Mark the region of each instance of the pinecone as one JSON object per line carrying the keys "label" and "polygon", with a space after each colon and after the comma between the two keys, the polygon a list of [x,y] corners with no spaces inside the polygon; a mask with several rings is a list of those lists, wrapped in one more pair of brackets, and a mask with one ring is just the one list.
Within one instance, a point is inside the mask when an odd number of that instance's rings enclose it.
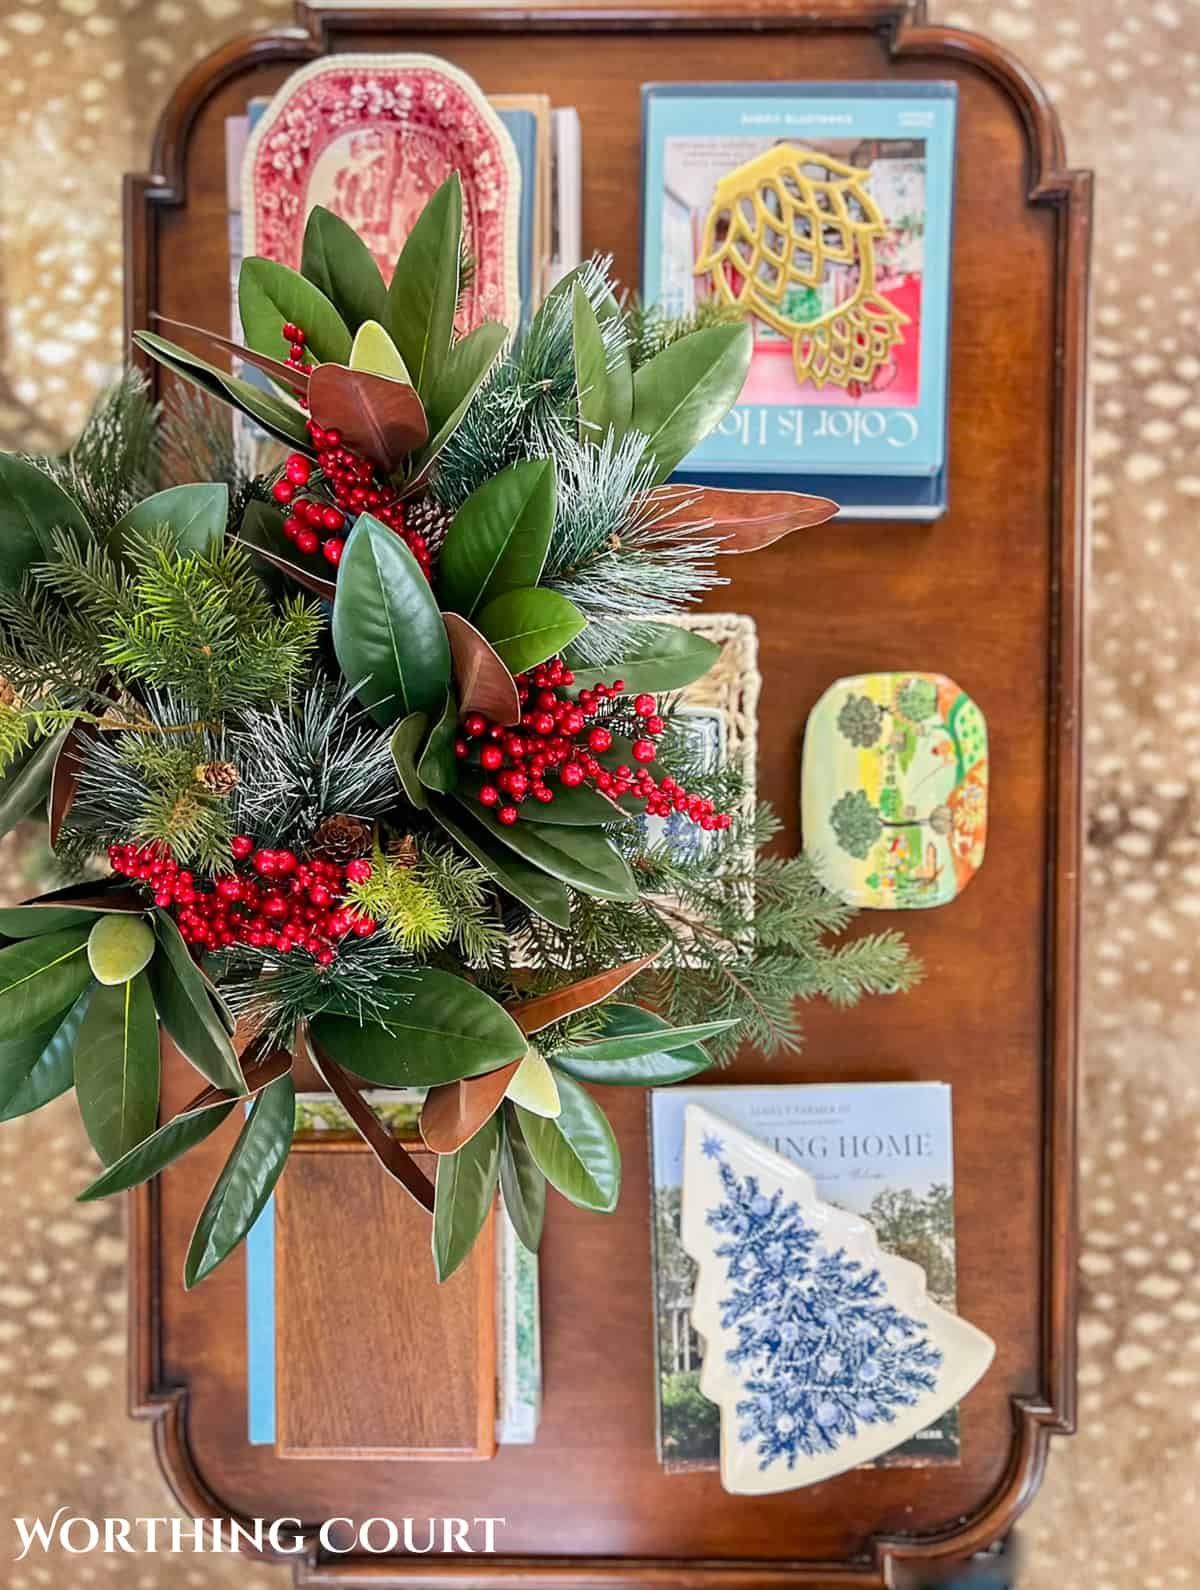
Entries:
{"label": "pinecone", "polygon": [[372,846],[372,831],[370,825],[351,815],[335,814],[323,820],[314,831],[310,848],[313,854],[322,859],[343,864],[370,854]]}
{"label": "pinecone", "polygon": [[223,798],[227,798],[240,783],[240,774],[234,765],[225,761],[215,760],[197,766],[194,771],[194,777],[210,794]]}
{"label": "pinecone", "polygon": [[420,858],[416,842],[412,835],[405,835],[391,842],[388,847],[388,857],[394,865],[409,868],[416,866]]}
{"label": "pinecone", "polygon": [[404,521],[406,529],[419,533],[424,539],[432,555],[436,555],[442,544],[454,515],[453,511],[444,507],[431,497],[427,495],[416,501],[406,502],[404,506]]}

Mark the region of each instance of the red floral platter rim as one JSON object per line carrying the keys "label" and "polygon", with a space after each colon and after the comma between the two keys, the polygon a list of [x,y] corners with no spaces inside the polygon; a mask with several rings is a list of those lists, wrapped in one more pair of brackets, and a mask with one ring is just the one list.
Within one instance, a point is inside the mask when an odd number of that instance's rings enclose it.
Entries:
{"label": "red floral platter rim", "polygon": [[[357,132],[415,125],[424,139],[440,137],[448,146],[445,173],[458,168],[463,179],[465,235],[470,239],[477,268],[463,297],[458,329],[464,334],[486,320],[498,320],[511,329],[519,323],[521,304],[518,260],[521,172],[514,144],[501,119],[472,77],[434,55],[407,52],[381,55],[348,53],[314,61],[290,76],[271,99],[248,138],[241,171],[244,258],[258,253],[298,269],[312,176],[317,162],[337,141]],[[397,247],[382,268],[387,281]]]}

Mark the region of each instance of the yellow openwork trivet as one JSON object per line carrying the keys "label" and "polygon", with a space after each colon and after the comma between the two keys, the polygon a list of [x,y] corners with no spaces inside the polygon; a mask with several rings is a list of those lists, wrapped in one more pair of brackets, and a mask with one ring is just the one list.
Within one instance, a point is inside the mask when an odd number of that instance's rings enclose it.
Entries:
{"label": "yellow openwork trivet", "polygon": [[[730,172],[717,184],[695,273],[708,273],[717,294],[732,306],[749,310],[792,341],[796,380],[846,387],[851,381],[869,382],[878,368],[888,362],[908,317],[876,289],[875,241],[888,230],[878,206],[865,185],[870,173],[817,151],[781,143]],[[820,294],[830,267],[855,267],[857,275],[845,299],[824,310]]]}

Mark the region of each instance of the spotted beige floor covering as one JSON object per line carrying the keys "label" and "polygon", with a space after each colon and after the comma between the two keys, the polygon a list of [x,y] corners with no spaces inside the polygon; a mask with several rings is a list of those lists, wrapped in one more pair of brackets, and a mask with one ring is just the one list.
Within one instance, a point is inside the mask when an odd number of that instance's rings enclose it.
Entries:
{"label": "spotted beige floor covering", "polygon": [[[1053,1450],[1046,1482],[1023,1527],[1027,1561],[1020,1590],[1159,1590],[1197,1583],[1194,1532],[1200,1474],[1200,1110],[1196,1055],[1200,882],[1200,753],[1200,644],[1194,618],[1200,557],[1194,530],[1200,499],[1200,340],[1196,214],[1200,196],[1200,4],[1193,0],[965,0],[938,18],[1000,38],[1037,72],[1060,107],[1071,160],[1098,172],[1092,467],[1095,569],[1089,682],[1086,1033],[1083,1128],[1084,1306],[1081,1333],[1081,1434]],[[0,448],[35,448],[72,436],[94,391],[120,360],[119,173],[145,162],[154,117],[170,87],[196,59],[235,32],[288,21],[286,0],[0,0],[0,342]],[[144,1428],[126,1421],[123,1384],[124,1274],[119,1211],[108,1205],[74,1207],[70,1197],[89,1177],[87,1150],[70,1102],[0,1131],[0,1561],[7,1560],[12,1515],[47,1514],[63,1503],[85,1516],[134,1516],[171,1510]],[[225,1558],[68,1558],[60,1554],[4,1570],[9,1590],[119,1582],[133,1590],[200,1585],[279,1590],[283,1573]]]}

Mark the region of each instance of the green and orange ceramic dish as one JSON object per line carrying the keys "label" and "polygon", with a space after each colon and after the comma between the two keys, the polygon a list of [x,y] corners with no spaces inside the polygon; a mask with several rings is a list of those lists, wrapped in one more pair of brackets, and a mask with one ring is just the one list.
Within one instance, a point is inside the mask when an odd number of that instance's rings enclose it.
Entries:
{"label": "green and orange ceramic dish", "polygon": [[988,791],[987,722],[974,700],[948,677],[924,671],[857,675],[836,681],[814,706],[806,729],[802,782],[803,843],[827,887],[858,908],[915,909],[944,905],[960,894],[981,866],[986,846]]}

